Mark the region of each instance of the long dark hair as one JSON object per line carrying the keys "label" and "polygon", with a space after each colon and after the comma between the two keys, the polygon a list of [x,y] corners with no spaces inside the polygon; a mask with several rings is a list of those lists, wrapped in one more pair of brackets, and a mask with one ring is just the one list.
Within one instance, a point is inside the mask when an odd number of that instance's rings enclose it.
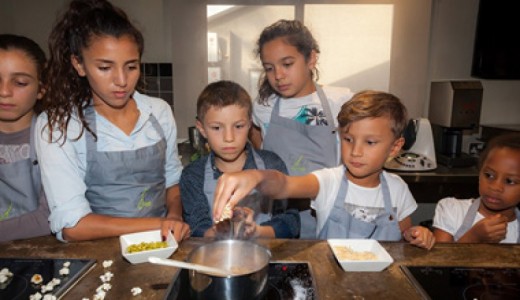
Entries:
{"label": "long dark hair", "polygon": [[[284,20],[282,19],[265,28],[262,32],[257,42],[257,47],[255,51],[256,55],[261,59],[263,46],[268,42],[281,37],[289,44],[295,47],[304,57],[306,62],[308,62],[311,56],[313,49],[318,55],[320,52],[319,47],[317,42],[312,35],[309,29],[297,20]],[[259,83],[259,93],[258,104],[266,104],[268,97],[272,94],[277,92],[270,86],[265,73],[263,71]],[[311,71],[311,77],[318,81],[319,74],[317,68],[313,71]]]}
{"label": "long dark hair", "polygon": [[[0,48],[7,51],[16,49],[24,52],[33,62],[36,66],[39,85],[41,91],[43,81],[45,81],[43,72],[46,64],[46,57],[44,52],[40,46],[36,42],[31,39],[24,36],[15,35],[11,34],[0,34]],[[37,100],[33,109],[37,115],[41,110],[41,102]]]}
{"label": "long dark hair", "polygon": [[[46,87],[47,91],[43,101],[45,110],[48,115],[49,137],[51,141],[56,141],[62,138],[64,143],[67,137],[67,128],[73,113],[76,113],[82,124],[78,139],[82,136],[85,129],[95,135],[89,127],[84,115],[85,108],[89,105],[92,94],[90,86],[86,78],[79,76],[72,65],[71,56],[76,57],[81,63],[83,59],[82,50],[89,47],[93,38],[103,36],[110,36],[118,38],[126,36],[133,38],[138,47],[141,56],[144,49],[144,40],[141,32],[132,25],[124,11],[105,0],[73,0],[66,11],[54,26],[49,37],[49,45],[50,57],[46,75],[47,81]],[[59,131],[58,136],[53,140],[52,135],[53,131]]]}

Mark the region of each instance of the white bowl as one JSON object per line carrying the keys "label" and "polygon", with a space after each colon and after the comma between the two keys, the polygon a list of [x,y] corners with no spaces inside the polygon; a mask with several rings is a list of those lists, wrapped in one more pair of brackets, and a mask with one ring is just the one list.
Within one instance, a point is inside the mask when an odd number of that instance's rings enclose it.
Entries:
{"label": "white bowl", "polygon": [[130,263],[135,264],[147,262],[149,257],[153,256],[163,258],[169,258],[175,251],[178,247],[178,244],[173,236],[170,231],[166,240],[168,247],[144,251],[129,253],[127,251],[128,246],[134,244],[138,244],[142,242],[155,242],[162,241],[160,230],[153,230],[149,231],[133,233],[120,236],[121,253]]}
{"label": "white bowl", "polygon": [[[385,249],[378,241],[371,239],[329,239],[328,243],[332,250],[337,260],[345,272],[378,272],[383,270],[393,262],[393,258],[388,253]],[[375,260],[350,260],[342,256],[338,252],[337,247],[347,247],[356,252],[362,252],[367,251],[375,254],[376,258]]]}

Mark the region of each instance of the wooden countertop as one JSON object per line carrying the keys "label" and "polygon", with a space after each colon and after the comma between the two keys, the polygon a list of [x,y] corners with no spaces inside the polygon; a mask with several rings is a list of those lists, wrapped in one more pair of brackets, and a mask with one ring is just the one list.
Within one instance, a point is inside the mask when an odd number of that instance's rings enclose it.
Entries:
{"label": "wooden countertop", "polygon": [[[520,267],[520,245],[474,244],[437,244],[430,252],[404,243],[382,243],[394,260],[393,264],[383,272],[371,273],[355,272],[347,273],[343,271],[336,261],[326,241],[272,239],[270,240],[258,240],[259,243],[271,249],[273,256],[272,260],[309,261],[317,284],[318,299],[350,299],[354,296],[361,296],[365,299],[421,299],[420,295],[409,281],[401,270],[400,265],[443,266],[452,265],[474,267]],[[43,237],[33,239],[14,241],[0,244],[0,257],[49,258],[92,258],[97,260],[97,265],[73,288],[62,299],[81,299],[85,297],[92,299],[96,289],[101,283],[99,276],[104,273],[102,262],[106,260],[113,260],[113,264],[109,269],[114,275],[111,282],[112,288],[105,299],[164,299],[167,287],[178,270],[172,267],[164,267],[147,263],[132,265],[121,256],[119,240],[115,238],[84,242],[70,243],[61,243],[53,237]],[[211,240],[192,238],[182,243],[172,258],[183,260],[194,247],[210,241]],[[140,286],[144,292],[138,297],[132,298],[130,288]]]}

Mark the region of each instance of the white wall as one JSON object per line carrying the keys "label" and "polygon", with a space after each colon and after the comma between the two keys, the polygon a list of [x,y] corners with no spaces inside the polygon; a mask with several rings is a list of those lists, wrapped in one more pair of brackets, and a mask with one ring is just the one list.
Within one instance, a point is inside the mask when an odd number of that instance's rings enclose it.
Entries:
{"label": "white wall", "polygon": [[[367,2],[396,2],[395,21],[394,41],[392,49],[389,90],[401,97],[406,104],[412,116],[427,116],[430,80],[473,79],[470,74],[474,35],[478,5],[478,0],[391,0]],[[205,1],[147,0],[111,0],[115,4],[122,7],[145,35],[145,52],[142,61],[149,62],[173,61],[175,114],[179,127],[179,137],[187,137],[187,127],[193,125],[195,113],[195,100],[207,81],[205,55],[206,42],[205,37]],[[0,32],[6,32],[26,35],[34,39],[46,50],[46,40],[57,13],[68,0],[0,0]],[[490,80],[482,80],[484,91],[481,120],[482,124],[500,123],[505,124],[520,124],[520,81]],[[195,52],[197,52],[195,60],[186,60]],[[360,2],[353,0],[345,0],[340,3]]]}
{"label": "white wall", "polygon": [[[430,77],[431,81],[459,79],[480,80],[470,76],[474,40],[479,1],[473,0],[433,0],[432,33],[430,45]],[[481,114],[481,124],[520,124],[520,80],[481,80],[483,87],[483,100]],[[425,116],[427,109],[427,104],[425,108]]]}

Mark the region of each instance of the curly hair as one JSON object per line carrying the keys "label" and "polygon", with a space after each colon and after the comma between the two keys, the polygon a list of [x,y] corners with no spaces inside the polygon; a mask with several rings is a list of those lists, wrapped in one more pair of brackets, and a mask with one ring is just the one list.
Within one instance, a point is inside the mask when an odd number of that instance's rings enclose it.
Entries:
{"label": "curly hair", "polygon": [[[295,47],[304,57],[306,62],[308,62],[313,51],[318,54],[320,53],[319,46],[317,42],[312,35],[309,29],[297,20],[284,20],[282,19],[265,28],[262,32],[257,42],[257,46],[255,50],[256,56],[262,58],[262,54],[263,46],[267,43],[278,38],[283,38],[286,43]],[[265,105],[269,96],[277,92],[270,86],[264,70],[259,80],[259,92],[258,103]],[[319,79],[318,69],[314,69],[311,73],[311,78]]]}
{"label": "curly hair", "polygon": [[67,137],[67,128],[73,113],[76,113],[82,125],[81,130],[77,139],[81,137],[85,129],[95,136],[85,119],[84,110],[90,103],[92,95],[90,86],[86,78],[80,77],[72,66],[72,56],[83,62],[82,50],[88,48],[93,39],[97,37],[109,36],[119,38],[123,36],[129,36],[134,40],[138,47],[141,56],[144,50],[144,40],[141,32],[132,25],[124,11],[105,0],[73,0],[65,12],[53,27],[49,39],[49,48],[50,56],[46,76],[46,94],[43,100],[43,109],[48,114],[49,138],[53,141],[52,133],[56,131],[59,135],[54,141],[63,138],[63,143]]}

